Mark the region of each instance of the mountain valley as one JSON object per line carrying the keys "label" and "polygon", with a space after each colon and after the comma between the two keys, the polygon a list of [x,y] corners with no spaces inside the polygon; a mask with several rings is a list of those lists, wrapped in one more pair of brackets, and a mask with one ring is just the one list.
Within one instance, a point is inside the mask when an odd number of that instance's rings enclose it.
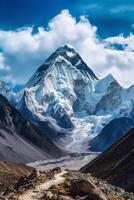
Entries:
{"label": "mountain valley", "polygon": [[7,200],[44,200],[134,200],[134,185],[133,178],[134,176],[133,163],[134,111],[134,85],[128,88],[124,88],[116,81],[114,77],[110,74],[100,80],[75,50],[68,46],[64,46],[56,50],[37,70],[21,90],[15,93],[4,82],[0,81],[0,180],[0,199]]}

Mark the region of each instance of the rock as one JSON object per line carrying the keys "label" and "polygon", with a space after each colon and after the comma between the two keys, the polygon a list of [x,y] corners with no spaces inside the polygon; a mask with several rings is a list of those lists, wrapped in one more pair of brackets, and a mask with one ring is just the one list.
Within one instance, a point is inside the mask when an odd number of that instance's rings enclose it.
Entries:
{"label": "rock", "polygon": [[53,196],[52,200],[58,200],[58,198],[57,194],[53,194]]}
{"label": "rock", "polygon": [[32,187],[31,181],[37,178],[38,177],[38,173],[37,170],[33,170],[31,173],[26,176],[21,176],[18,181],[14,187],[15,190],[17,190],[21,187],[27,185],[28,189],[31,185]]}
{"label": "rock", "polygon": [[105,199],[101,198],[99,194],[92,192],[94,193],[90,193],[85,199],[86,200],[103,200]]}
{"label": "rock", "polygon": [[88,197],[86,196],[88,195],[80,197],[78,194],[75,198],[75,200],[84,200]]}
{"label": "rock", "polygon": [[48,191],[42,198],[42,200],[44,199],[45,200],[53,200],[53,196],[52,192]]}
{"label": "rock", "polygon": [[20,187],[25,185],[28,184],[28,180],[26,176],[21,176],[20,178],[14,187],[15,190],[18,190]]}
{"label": "rock", "polygon": [[95,186],[90,182],[89,181],[84,179],[79,179],[81,180],[72,180],[71,185],[72,183],[71,187],[71,191],[76,194],[84,193],[85,194],[91,193],[95,190]]}
{"label": "rock", "polygon": [[64,189],[60,189],[59,194],[62,195],[66,195],[66,191]]}
{"label": "rock", "polygon": [[60,195],[59,195],[57,200],[72,200],[72,199],[66,196]]}
{"label": "rock", "polygon": [[69,181],[65,181],[64,185],[65,185],[66,188],[70,188],[71,187],[71,183]]}
{"label": "rock", "polygon": [[39,175],[38,171],[37,170],[33,170],[30,174],[27,175],[28,180],[32,180],[38,177]]}
{"label": "rock", "polygon": [[59,167],[57,167],[51,170],[51,172],[55,174],[62,172],[61,168]]}

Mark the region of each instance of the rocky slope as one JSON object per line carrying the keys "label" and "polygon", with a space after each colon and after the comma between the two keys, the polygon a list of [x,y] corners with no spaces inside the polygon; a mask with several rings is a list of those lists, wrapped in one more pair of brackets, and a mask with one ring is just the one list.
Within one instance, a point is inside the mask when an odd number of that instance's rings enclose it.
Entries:
{"label": "rocky slope", "polygon": [[16,162],[30,162],[38,160],[43,160],[47,158],[56,158],[61,156],[64,155],[61,150],[54,145],[42,130],[41,130],[35,125],[28,121],[24,119],[20,112],[17,110],[12,106],[10,104],[6,98],[1,95],[0,96],[0,160],[4,160]]}
{"label": "rocky slope", "polygon": [[3,193],[7,193],[13,190],[11,189],[14,188],[20,179],[22,177],[23,177],[27,176],[35,171],[35,169],[22,164],[17,164],[6,162],[4,162],[0,161],[0,198],[5,194]]}
{"label": "rocky slope", "polygon": [[98,180],[94,178],[89,174],[83,174],[79,172],[71,171],[63,171],[62,172],[60,168],[55,168],[54,170],[41,172],[38,177],[34,177],[34,179],[29,179],[27,183],[20,187],[16,190],[12,190],[11,192],[4,195],[3,195],[2,199],[4,200],[8,199],[9,200],[26,200],[24,199],[31,200],[33,199],[38,200],[92,200],[126,200],[130,199],[131,200],[134,198],[134,194],[132,193],[128,193],[121,189],[113,186],[101,180]]}
{"label": "rocky slope", "polygon": [[131,131],[115,144],[113,145],[107,150],[95,159],[81,169],[81,171],[87,173],[87,172],[91,173],[95,177],[103,179],[115,185],[125,189],[125,190],[134,192],[134,143],[134,129],[131,130]]}

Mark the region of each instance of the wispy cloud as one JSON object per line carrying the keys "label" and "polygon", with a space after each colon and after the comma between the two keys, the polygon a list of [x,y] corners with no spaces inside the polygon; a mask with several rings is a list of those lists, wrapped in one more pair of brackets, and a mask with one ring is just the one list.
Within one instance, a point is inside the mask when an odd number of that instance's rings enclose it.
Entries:
{"label": "wispy cloud", "polygon": [[130,5],[123,5],[115,7],[111,9],[110,8],[110,12],[114,14],[115,13],[121,13],[130,11],[134,11],[134,6]]}
{"label": "wispy cloud", "polygon": [[100,4],[94,3],[87,3],[82,5],[80,4],[75,5],[75,9],[79,14],[79,12],[86,13],[86,14],[92,12],[94,12],[103,8],[102,7]]}
{"label": "wispy cloud", "polygon": [[95,4],[90,4],[83,7],[83,9],[87,10],[96,9],[100,8],[100,6],[101,5],[97,4],[93,3]]}

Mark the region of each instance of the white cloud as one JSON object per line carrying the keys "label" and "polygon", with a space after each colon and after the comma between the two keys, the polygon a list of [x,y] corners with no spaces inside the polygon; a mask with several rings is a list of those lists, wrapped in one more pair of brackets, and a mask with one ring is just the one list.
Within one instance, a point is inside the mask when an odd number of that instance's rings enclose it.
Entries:
{"label": "white cloud", "polygon": [[[131,84],[133,83],[134,65],[134,53],[132,52],[134,44],[133,34],[126,38],[122,35],[112,38],[108,38],[102,42],[97,36],[97,27],[91,25],[89,21],[84,16],[80,17],[79,21],[72,17],[68,10],[64,10],[58,15],[53,18],[48,24],[48,28],[39,27],[37,33],[33,33],[33,27],[27,27],[14,31],[6,31],[0,30],[0,48],[3,51],[2,55],[6,60],[6,65],[11,67],[11,72],[6,75],[10,80],[10,76],[14,82],[23,83],[30,77],[38,66],[46,59],[48,55],[54,51],[60,46],[67,44],[75,48],[79,52],[82,57],[87,63],[93,69],[97,75],[102,76],[112,73],[116,77],[118,81],[125,85]],[[121,51],[114,49],[108,48],[108,43],[112,44],[116,42],[120,43],[125,46],[125,50]],[[130,44],[126,48],[126,42]]]}
{"label": "white cloud", "polygon": [[134,51],[134,35],[132,34],[131,33],[128,37],[124,37],[122,33],[121,35],[114,37],[110,37],[106,39],[105,38],[105,42],[109,43],[110,44],[118,44],[123,46],[121,47],[123,47],[125,51],[130,51],[130,52]]}
{"label": "white cloud", "polygon": [[6,60],[2,53],[0,51],[0,72],[3,71],[1,72],[6,71],[10,71],[10,67],[7,65],[5,61],[6,61]]}

